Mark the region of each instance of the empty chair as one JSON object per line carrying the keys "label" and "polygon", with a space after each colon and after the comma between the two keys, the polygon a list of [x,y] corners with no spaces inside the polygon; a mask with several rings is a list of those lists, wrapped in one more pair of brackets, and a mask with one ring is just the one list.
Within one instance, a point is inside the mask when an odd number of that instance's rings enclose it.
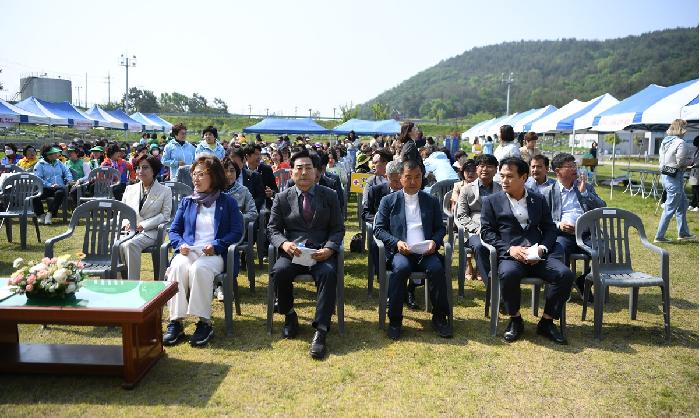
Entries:
{"label": "empty chair", "polygon": [[[90,172],[86,183],[76,184],[77,194],[77,200],[76,204],[79,205],[84,202],[99,199],[114,199],[114,195],[113,188],[120,184],[120,174],[117,169],[110,167],[98,167]],[[90,189],[92,189],[92,196],[88,196]]]}
{"label": "empty chair", "polygon": [[75,232],[76,228],[81,221],[85,224],[82,249],[85,257],[82,261],[85,266],[83,271],[90,275],[95,275],[105,279],[115,279],[118,271],[122,273],[122,278],[126,280],[127,266],[120,259],[119,245],[135,235],[134,229],[127,233],[122,233],[122,224],[125,219],[132,225],[136,225],[136,214],[134,210],[124,203],[113,200],[101,199],[85,203],[77,207],[72,214],[68,229],[65,233],[48,239],[45,244],[45,256],[50,258],[54,256],[54,247],[57,242],[71,237]]}
{"label": "empty chair", "polygon": [[[669,255],[667,251],[650,243],[647,239],[642,221],[637,215],[625,210],[613,208],[598,208],[583,214],[576,222],[576,237],[577,245],[585,250],[591,257],[592,271],[586,276],[585,293],[594,286],[594,337],[600,339],[601,335],[605,294],[610,286],[630,288],[629,303],[630,319],[636,320],[639,287],[660,286],[663,307],[664,329],[664,339],[670,339],[670,295],[669,272]],[[636,229],[643,247],[659,255],[659,277],[636,271],[632,267],[630,247],[630,229]],[[587,298],[583,298],[582,320],[585,320],[587,309]],[[589,246],[584,243],[583,235],[590,232],[591,242]]]}
{"label": "empty chair", "polygon": [[41,240],[37,216],[33,209],[32,200],[40,197],[44,188],[42,182],[38,177],[31,174],[22,172],[7,175],[0,184],[1,198],[0,219],[4,219],[7,238],[9,242],[12,242],[12,219],[19,218],[20,238],[21,249],[26,249],[27,243],[27,219],[31,217],[35,227],[38,242],[41,243]]}
{"label": "empty chair", "polygon": [[180,169],[179,171],[178,169],[176,181],[182,183],[183,183],[191,188],[194,188],[192,179],[191,174],[189,169]]}

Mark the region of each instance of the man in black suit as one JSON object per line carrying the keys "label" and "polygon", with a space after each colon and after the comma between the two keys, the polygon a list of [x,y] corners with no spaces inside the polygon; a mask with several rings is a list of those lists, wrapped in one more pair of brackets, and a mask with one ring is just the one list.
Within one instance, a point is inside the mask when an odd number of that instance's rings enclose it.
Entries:
{"label": "man in black suit", "polygon": [[[303,149],[291,156],[292,176],[296,184],[276,195],[273,203],[267,232],[270,243],[280,250],[281,256],[274,263],[272,273],[278,297],[278,312],[285,314],[285,322],[282,333],[284,338],[293,338],[297,335],[299,326],[298,318],[293,305],[293,278],[300,274],[312,274],[317,288],[317,300],[315,317],[312,324],[316,331],[311,343],[310,354],[315,359],[324,358],[326,351],[326,334],[330,327],[331,316],[335,308],[337,259],[336,254],[343,244],[344,226],[338,199],[333,191],[315,183],[317,171],[307,150]],[[318,248],[312,256],[316,263],[310,267],[293,263],[292,258],[301,254],[300,244],[310,248]]]}
{"label": "man in black suit", "polygon": [[[413,271],[426,272],[433,309],[431,323],[440,337],[451,338],[454,332],[447,318],[449,313],[448,290],[445,279],[444,260],[437,252],[442,245],[446,230],[442,220],[442,210],[437,199],[420,190],[423,177],[420,167],[416,161],[410,160],[402,163],[401,182],[404,191],[392,193],[382,198],[375,220],[374,236],[383,242],[387,251],[387,263],[391,265],[392,274],[388,283],[389,303],[388,314],[390,323],[387,332],[388,337],[395,340],[400,338],[402,322],[402,313],[406,284]],[[426,248],[419,248],[418,244],[427,244]]]}
{"label": "man in black suit", "polygon": [[271,208],[273,195],[279,192],[279,191],[272,169],[270,166],[261,162],[262,156],[262,146],[255,144],[251,144],[244,148],[245,160],[248,169],[258,172],[261,176],[264,189],[266,208]]}
{"label": "man in black suit", "polygon": [[252,195],[256,205],[256,208],[259,212],[265,203],[266,196],[261,175],[256,171],[250,170],[244,166],[245,156],[245,152],[243,148],[232,148],[229,155],[234,162],[241,169],[241,174],[237,180],[243,185],[248,188]]}
{"label": "man in black suit", "polygon": [[344,210],[345,194],[342,188],[342,183],[340,177],[333,173],[326,172],[327,167],[329,158],[327,153],[323,151],[319,151],[318,156],[319,156],[320,170],[321,176],[331,179],[333,182],[333,188],[337,193],[339,200],[341,210]]}
{"label": "man in black suit", "polygon": [[524,186],[528,176],[528,166],[521,158],[511,157],[501,160],[499,167],[503,191],[489,195],[483,199],[481,211],[481,237],[483,241],[495,247],[499,255],[498,275],[501,286],[501,293],[505,309],[511,318],[504,334],[504,341],[511,342],[517,340],[525,330],[520,312],[520,280],[526,276],[540,277],[548,283],[545,299],[544,313],[537,327],[537,333],[559,344],[567,344],[566,339],[553,323],[553,319],[558,319],[569,296],[574,279],[574,275],[558,258],[546,256],[555,248],[557,229],[544,196],[537,193],[529,193]]}

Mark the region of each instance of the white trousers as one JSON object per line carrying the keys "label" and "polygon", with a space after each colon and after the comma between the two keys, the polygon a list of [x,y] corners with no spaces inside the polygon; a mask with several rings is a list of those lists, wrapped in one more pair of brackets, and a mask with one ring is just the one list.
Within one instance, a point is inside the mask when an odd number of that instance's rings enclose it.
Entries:
{"label": "white trousers", "polygon": [[177,254],[172,261],[166,275],[168,281],[174,281],[178,283],[178,293],[167,302],[170,314],[170,320],[177,320],[185,318],[187,314],[207,319],[211,318],[213,286],[215,276],[224,270],[224,262],[222,256],[199,256],[190,250],[188,255]]}
{"label": "white trousers", "polygon": [[[141,262],[142,250],[154,244],[155,240],[142,233],[138,233],[131,239],[121,245],[120,250],[122,259],[126,262],[128,269],[128,280],[141,280]],[[155,272],[156,276],[159,272]]]}

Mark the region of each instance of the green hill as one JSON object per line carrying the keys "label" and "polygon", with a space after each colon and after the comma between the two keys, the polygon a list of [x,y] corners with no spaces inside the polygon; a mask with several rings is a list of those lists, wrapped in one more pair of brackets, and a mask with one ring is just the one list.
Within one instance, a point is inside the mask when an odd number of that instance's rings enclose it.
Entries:
{"label": "green hill", "polygon": [[522,41],[475,48],[440,63],[419,73],[363,105],[361,115],[371,117],[370,104],[382,103],[400,112],[402,117],[458,117],[483,112],[499,115],[506,111],[506,86],[500,82],[502,73],[514,72],[515,82],[511,89],[511,112],[521,111],[550,104],[561,106],[575,98],[586,100],[607,92],[622,100],[650,84],[669,85],[698,77],[698,27],[663,30],[636,36],[600,41],[565,39],[553,41]]}

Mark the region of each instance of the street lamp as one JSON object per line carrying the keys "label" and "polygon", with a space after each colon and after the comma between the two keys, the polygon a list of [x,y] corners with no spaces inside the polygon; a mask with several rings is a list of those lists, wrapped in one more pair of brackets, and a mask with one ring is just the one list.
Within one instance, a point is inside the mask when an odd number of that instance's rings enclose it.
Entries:
{"label": "street lamp", "polygon": [[252,107],[249,103],[248,108],[249,106],[249,118],[253,117],[252,116]]}
{"label": "street lamp", "polygon": [[501,82],[503,85],[503,83],[507,84],[507,92],[506,111],[506,115],[510,114],[509,110],[510,106],[510,93],[511,85],[515,80],[513,77],[514,73],[510,71],[510,73],[506,79],[504,73],[502,73],[502,78]]}
{"label": "street lamp", "polygon": [[313,116],[312,115],[312,109],[311,108],[307,109],[309,110],[309,117]]}
{"label": "street lamp", "polygon": [[128,96],[129,86],[128,76],[129,72],[129,67],[136,67],[136,58],[134,54],[130,59],[127,54],[121,54],[120,59],[120,66],[125,67],[126,77],[126,90],[124,98],[124,105],[125,111],[129,111],[127,109]]}
{"label": "street lamp", "polygon": [[333,119],[335,119],[336,115],[336,109],[334,106],[333,111]]}

